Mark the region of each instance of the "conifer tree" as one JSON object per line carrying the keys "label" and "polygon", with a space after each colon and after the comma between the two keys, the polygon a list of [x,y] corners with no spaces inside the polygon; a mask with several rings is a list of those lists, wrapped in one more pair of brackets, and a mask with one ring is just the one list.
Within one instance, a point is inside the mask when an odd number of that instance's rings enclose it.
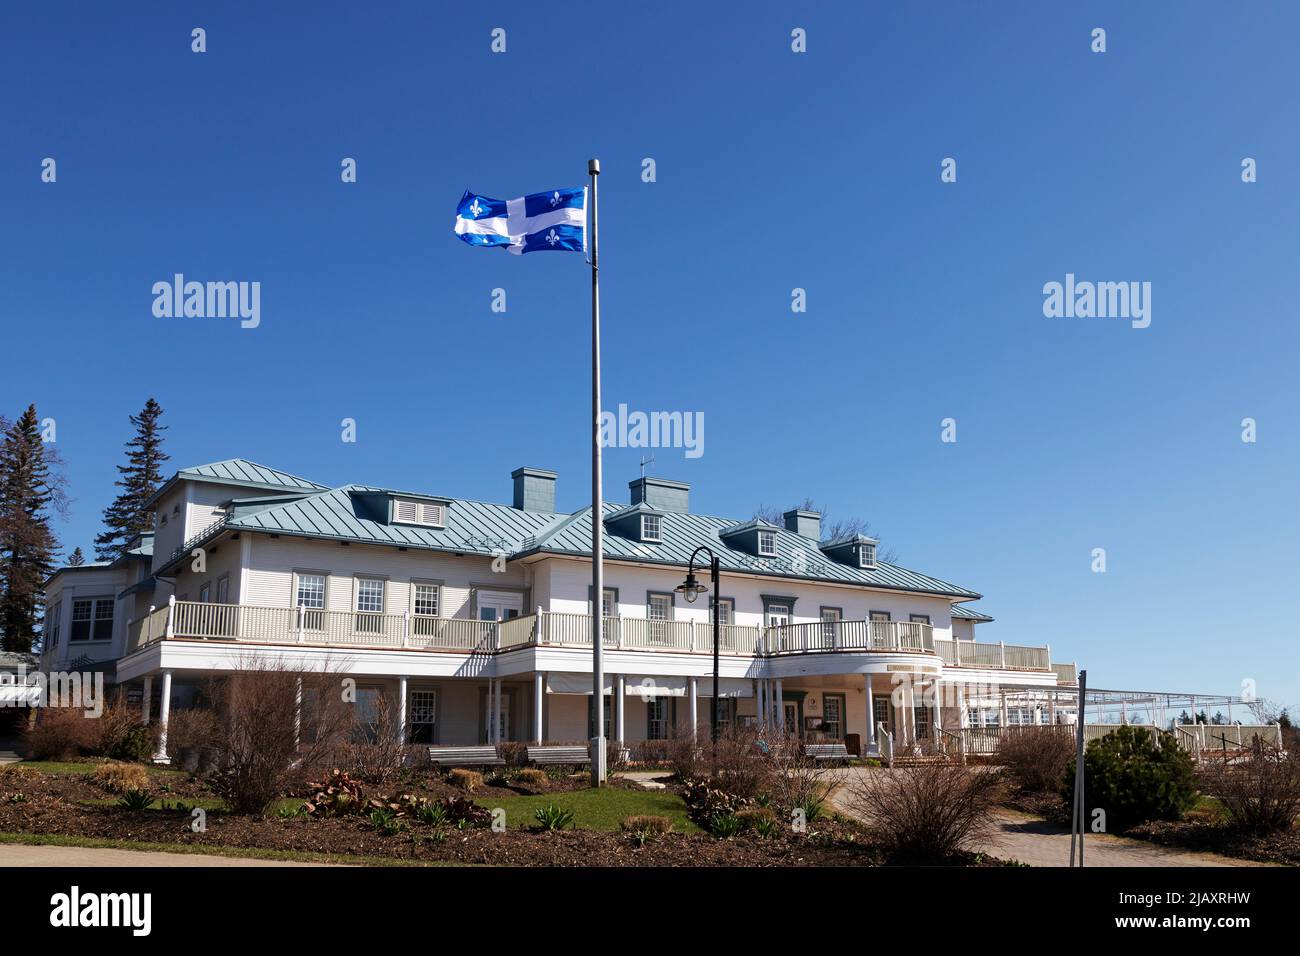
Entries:
{"label": "conifer tree", "polygon": [[98,559],[111,561],[121,556],[133,537],[152,528],[153,516],[144,505],[162,483],[161,465],[170,458],[162,450],[162,433],[167,428],[158,422],[163,410],[151,396],[139,414],[130,416],[130,420],[136,431],[132,439],[126,443],[127,464],[117,466],[120,478],[114,483],[123,490],[104,512],[105,531],[94,539]]}
{"label": "conifer tree", "polygon": [[69,557],[68,562],[68,566],[73,567],[79,567],[85,565],[85,558],[81,549],[78,545]]}
{"label": "conifer tree", "polygon": [[14,422],[5,429],[0,449],[0,642],[6,651],[29,652],[37,632],[45,582],[55,568],[58,545],[51,526],[52,510],[63,511],[66,506],[58,455],[43,441],[40,422],[33,404]]}

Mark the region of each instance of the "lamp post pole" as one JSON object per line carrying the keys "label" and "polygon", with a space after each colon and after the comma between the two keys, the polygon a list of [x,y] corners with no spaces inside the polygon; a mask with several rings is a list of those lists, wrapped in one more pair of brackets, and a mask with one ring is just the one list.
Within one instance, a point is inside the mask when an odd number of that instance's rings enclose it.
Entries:
{"label": "lamp post pole", "polygon": [[708,589],[697,581],[694,574],[696,558],[702,550],[709,555],[712,591],[710,605],[712,620],[713,658],[713,690],[711,700],[712,775],[717,776],[717,747],[719,735],[720,665],[720,617],[719,613],[720,595],[720,562],[718,557],[707,545],[700,545],[692,553],[688,562],[688,573],[684,582],[675,589],[684,595],[688,603],[693,603],[700,593]]}

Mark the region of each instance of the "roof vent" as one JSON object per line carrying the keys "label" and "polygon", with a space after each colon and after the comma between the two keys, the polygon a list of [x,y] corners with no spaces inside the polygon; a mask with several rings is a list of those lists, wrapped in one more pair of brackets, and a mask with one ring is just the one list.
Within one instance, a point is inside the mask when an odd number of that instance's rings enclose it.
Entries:
{"label": "roof vent", "polygon": [[554,513],[555,509],[555,484],[558,476],[557,472],[537,468],[521,467],[511,473],[514,484],[513,499],[513,507],[520,510]]}

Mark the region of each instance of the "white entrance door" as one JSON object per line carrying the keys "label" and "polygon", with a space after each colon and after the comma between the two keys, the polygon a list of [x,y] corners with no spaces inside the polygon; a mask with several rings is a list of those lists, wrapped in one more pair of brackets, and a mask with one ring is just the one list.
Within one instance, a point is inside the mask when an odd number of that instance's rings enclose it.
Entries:
{"label": "white entrance door", "polygon": [[480,621],[501,621],[520,616],[522,612],[522,595],[518,593],[506,592],[480,591],[478,595],[478,616]]}

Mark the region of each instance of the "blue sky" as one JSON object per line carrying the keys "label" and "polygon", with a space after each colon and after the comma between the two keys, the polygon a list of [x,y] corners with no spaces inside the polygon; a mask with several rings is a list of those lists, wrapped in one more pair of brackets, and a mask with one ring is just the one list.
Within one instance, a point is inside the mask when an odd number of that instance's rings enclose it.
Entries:
{"label": "blue sky", "polygon": [[[517,257],[462,245],[450,230],[464,188],[501,198],[583,182],[588,156],[600,157],[605,406],[705,413],[705,455],[659,450],[653,473],[691,482],[694,510],[747,518],[758,504],[789,506],[810,495],[836,515],[866,517],[902,563],[985,593],[982,639],[1052,645],[1055,658],[1080,661],[1094,686],[1232,693],[1244,678],[1281,703],[1300,702],[1295,633],[1297,300],[1297,9],[1291,4],[1053,4],[749,3],[732,14],[691,5],[319,3],[297,14],[266,4],[133,3],[129,8],[50,2],[0,13],[0,193],[5,361],[0,409],[11,417],[29,402],[54,419],[75,502],[62,539],[90,550],[134,413],[151,394],[164,405],[173,467],[241,455],[328,483],[356,481],[508,501],[511,470],[524,463],[558,470],[560,507],[578,509],[588,499],[588,273],[579,255]],[[261,281],[262,326],[245,330],[229,319],[155,319],[150,288],[178,271],[193,279]],[[1152,282],[1152,323],[1044,317],[1042,286],[1069,273],[1091,280]],[[606,452],[607,499],[624,500],[641,450]],[[189,52],[192,27],[207,29],[208,53]],[[340,183],[341,158],[357,159],[358,183]],[[1107,29],[1107,53],[1090,53],[1090,30]],[[45,156],[58,160],[58,183],[39,182]],[[492,28],[507,29],[507,53],[489,52]],[[807,29],[808,53],[790,52],[792,28]],[[942,158],[957,159],[958,182],[940,183]],[[1257,159],[1259,182],[1241,183],[1242,158]],[[1258,420],[1258,443],[1239,440],[1245,416]],[[344,416],[358,420],[356,444],[339,440]],[[508,312],[489,310],[492,288],[507,289]],[[793,287],[807,289],[807,313],[790,312]],[[957,443],[939,441],[945,417],[958,420]],[[658,182],[640,181],[642,158],[656,159]],[[1094,547],[1107,549],[1108,572],[1091,573]]]}

